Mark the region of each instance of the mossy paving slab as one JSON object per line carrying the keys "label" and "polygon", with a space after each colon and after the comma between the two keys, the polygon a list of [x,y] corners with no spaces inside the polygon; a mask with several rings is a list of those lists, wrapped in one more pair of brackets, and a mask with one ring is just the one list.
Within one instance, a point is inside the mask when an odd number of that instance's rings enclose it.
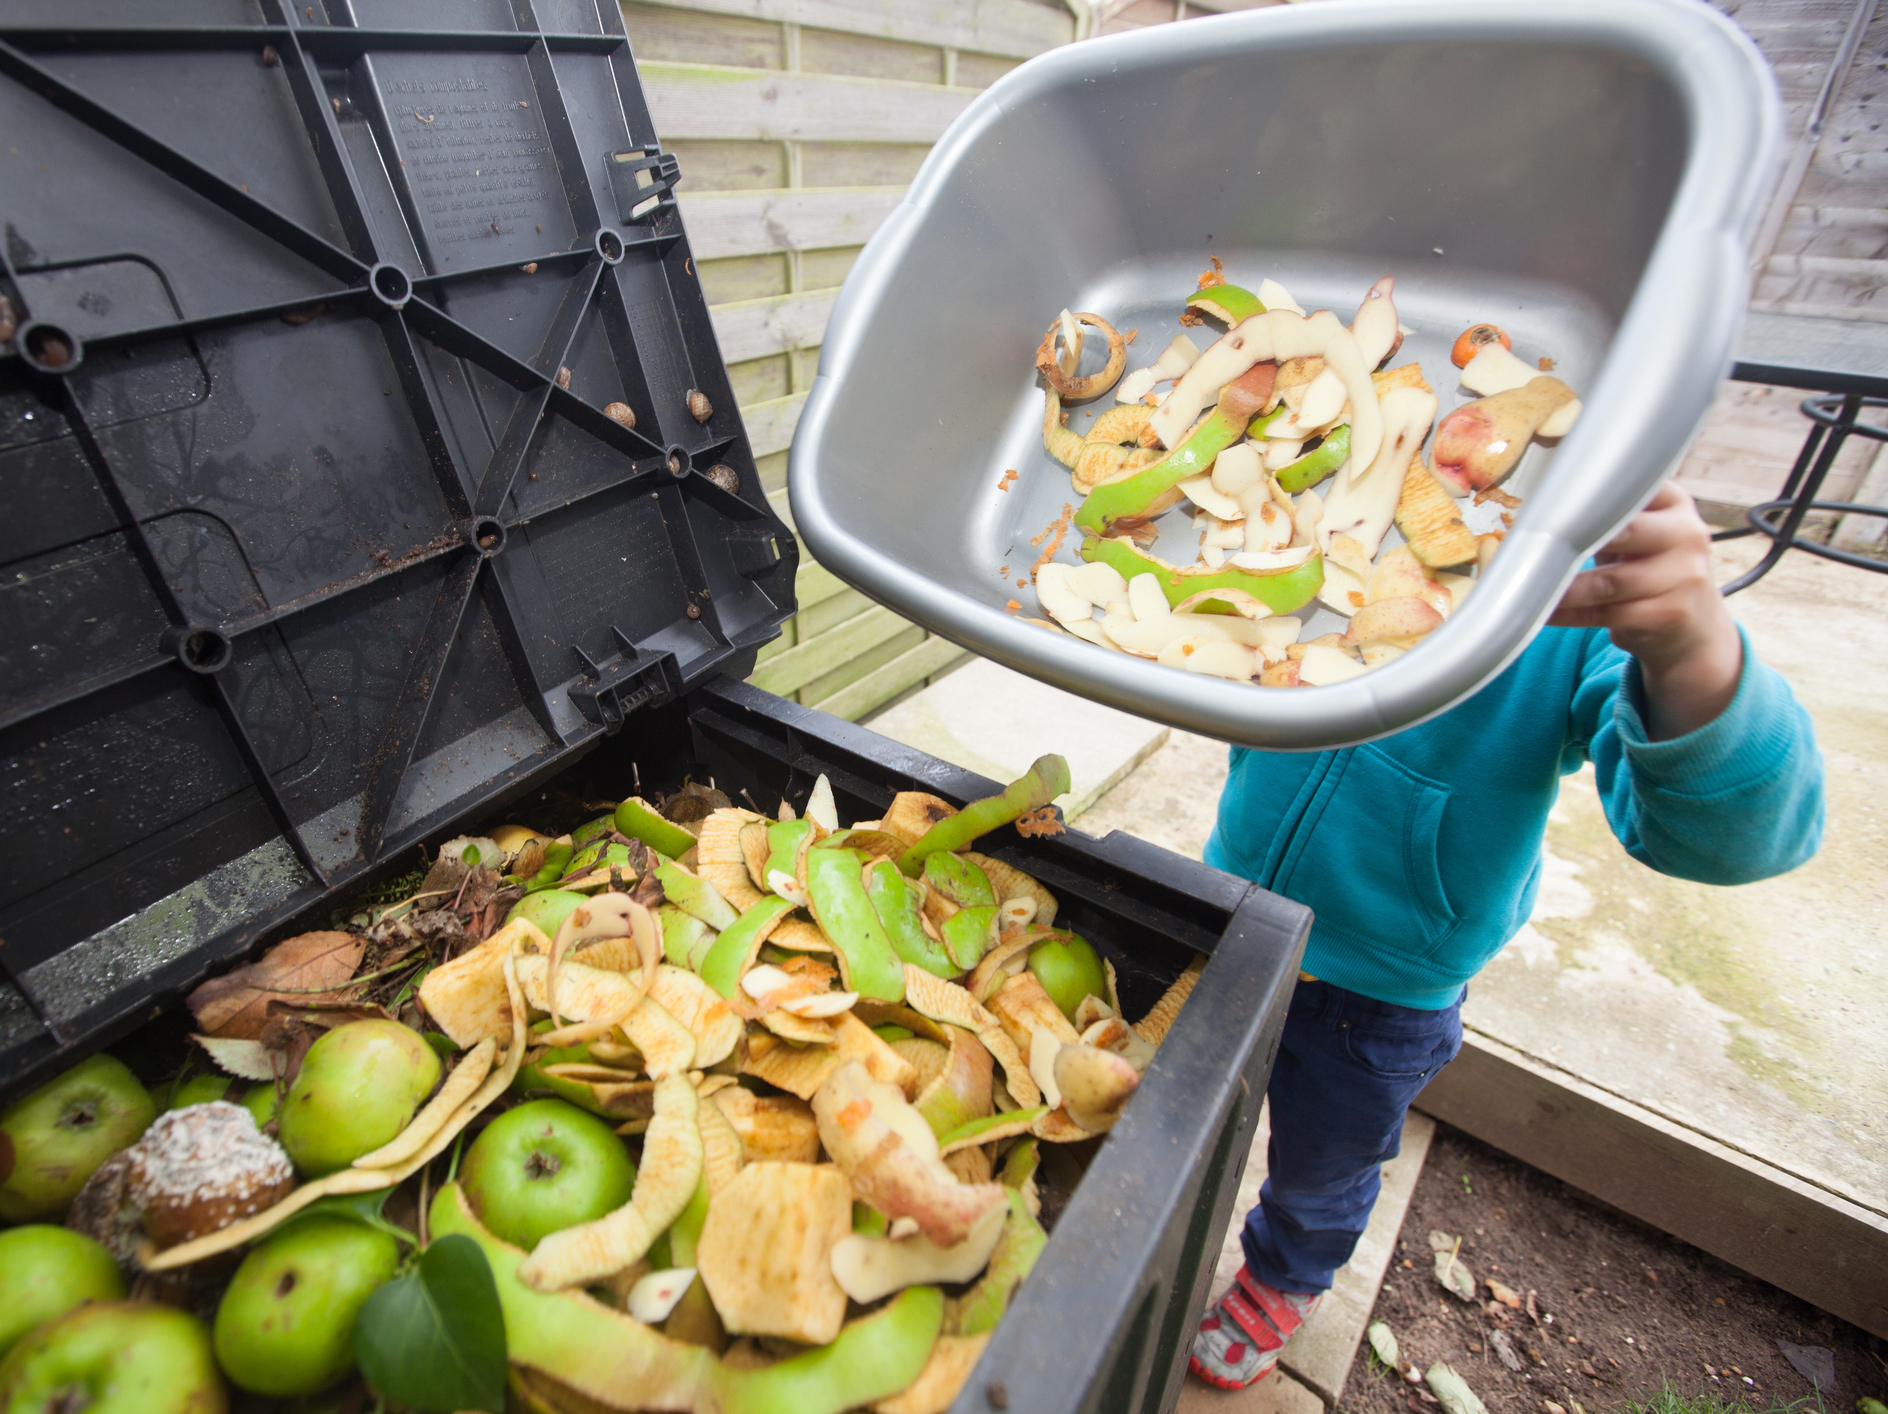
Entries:
{"label": "mossy paving slab", "polygon": [[[1814,720],[1827,771],[1828,821],[1820,855],[1789,876],[1733,888],[1715,888],[1659,875],[1627,857],[1606,826],[1589,770],[1566,780],[1549,829],[1544,882],[1532,921],[1471,986],[1465,1021],[1489,1036],[1881,1213],[1888,1207],[1888,943],[1888,664],[1879,648],[1888,611],[1888,578],[1794,554],[1754,588],[1730,601],[1762,659],[1786,677]],[[1746,540],[1719,548],[1718,579],[1726,580],[1753,561],[1760,547]]]}

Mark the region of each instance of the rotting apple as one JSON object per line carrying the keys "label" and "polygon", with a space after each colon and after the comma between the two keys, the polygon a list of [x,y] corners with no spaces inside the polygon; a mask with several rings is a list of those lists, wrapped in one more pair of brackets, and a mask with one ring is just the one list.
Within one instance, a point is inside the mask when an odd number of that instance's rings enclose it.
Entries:
{"label": "rotting apple", "polygon": [[123,1063],[104,1053],[87,1059],[0,1112],[0,1221],[20,1223],[61,1213],[94,1171],[113,1154],[135,1142],[158,1113],[151,1095]]}
{"label": "rotting apple", "polygon": [[602,1217],[630,1201],[636,1171],[621,1140],[604,1121],[559,1099],[541,1099],[520,1105],[491,1122],[467,1150],[460,1175],[461,1186],[481,1222],[503,1240],[530,1251],[547,1234]]}
{"label": "rotting apple", "polygon": [[66,1228],[43,1224],[32,1224],[0,1231],[0,1357],[33,1329],[84,1303],[121,1301],[125,1294],[122,1276],[111,1254],[95,1240]]}
{"label": "rotting apple", "polygon": [[1085,996],[1107,997],[1106,977],[1101,962],[1093,947],[1077,935],[1068,934],[1036,944],[1029,952],[1028,970],[1034,973],[1058,1008],[1071,1019]]}
{"label": "rotting apple", "polygon": [[438,1081],[441,1068],[438,1055],[416,1031],[392,1020],[370,1019],[339,1026],[320,1037],[309,1050],[277,1118],[280,1141],[297,1168],[306,1176],[317,1177],[337,1171],[397,1136]]}
{"label": "rotting apple", "polygon": [[398,1242],[391,1234],[352,1219],[323,1217],[296,1221],[272,1235],[244,1258],[220,1301],[212,1330],[215,1355],[225,1375],[241,1389],[286,1399],[316,1393],[341,1379],[354,1366],[353,1329],[358,1313],[370,1295],[395,1274],[399,1258]]}
{"label": "rotting apple", "polygon": [[0,1410],[8,1414],[60,1414],[81,1409],[87,1414],[223,1414],[228,1402],[205,1331],[196,1319],[184,1312],[150,1302],[132,1301],[85,1305],[43,1325],[17,1343],[0,1364]]}

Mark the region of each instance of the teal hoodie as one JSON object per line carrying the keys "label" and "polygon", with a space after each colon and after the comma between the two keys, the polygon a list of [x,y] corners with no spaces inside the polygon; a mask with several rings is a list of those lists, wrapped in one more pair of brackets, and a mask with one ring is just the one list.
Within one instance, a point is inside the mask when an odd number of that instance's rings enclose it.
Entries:
{"label": "teal hoodie", "polygon": [[1633,858],[1668,875],[1719,885],[1749,882],[1791,870],[1815,854],[1823,826],[1823,768],[1809,719],[1781,677],[1758,662],[1746,636],[1740,682],[1731,704],[1712,722],[1682,737],[1653,743],[1646,734],[1640,666],[1601,631],[1547,628],[1489,687],[1435,719],[1370,745],[1312,754],[1287,754],[1235,748],[1206,860],[1311,907],[1316,915],[1302,967],[1324,981],[1391,1003],[1426,1009],[1444,1008],[1528,918],[1538,888],[1546,820],[1556,798],[1558,779],[1591,760],[1610,827]]}

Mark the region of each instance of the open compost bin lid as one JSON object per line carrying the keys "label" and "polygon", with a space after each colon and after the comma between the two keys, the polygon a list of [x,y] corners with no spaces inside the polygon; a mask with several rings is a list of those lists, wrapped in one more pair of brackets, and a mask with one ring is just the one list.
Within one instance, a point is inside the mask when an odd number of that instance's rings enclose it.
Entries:
{"label": "open compost bin lid", "polygon": [[0,474],[7,489],[0,641],[5,864],[0,906],[0,1085],[117,1025],[426,835],[548,774],[609,731],[718,671],[743,675],[792,610],[797,547],[764,500],[673,197],[676,161],[660,152],[613,0],[521,0],[438,9],[390,0],[262,1],[260,10],[208,0],[162,6],[96,0],[81,7],[0,6],[0,123],[8,143],[1,278]]}
{"label": "open compost bin lid", "polygon": [[[1781,113],[1769,69],[1750,41],[1707,5],[1670,0],[1341,0],[1198,19],[1055,49],[1005,76],[964,109],[850,272],[823,342],[819,371],[790,455],[794,523],[823,567],[924,626],[1016,669],[1120,708],[1237,743],[1284,749],[1326,748],[1380,737],[1446,709],[1483,686],[1527,645],[1584,559],[1643,503],[1683,451],[1725,370],[1748,291],[1747,238],[1771,183]],[[1405,341],[1389,363],[1419,362],[1445,413],[1474,395],[1457,386],[1449,348],[1467,325],[1498,322],[1530,366],[1543,356],[1586,405],[1558,447],[1534,446],[1506,487],[1526,503],[1462,609],[1401,658],[1332,685],[1281,691],[1180,670],[1034,625],[1039,553],[1078,566],[1082,493],[1045,447],[1045,395],[1033,362],[1060,310],[1092,312],[1136,335],[1125,366],[1147,367],[1179,331],[1184,300],[1212,256],[1240,286],[1275,278],[1308,310],[1331,309],[1347,324],[1376,280],[1390,274]],[[1200,527],[1176,511],[1159,521],[1155,555],[1188,566],[1201,555]],[[1310,599],[1303,639],[1346,628],[1345,612]],[[1068,407],[1068,432],[1082,435],[1113,396]],[[1222,333],[1215,324],[1193,330],[1202,349]]]}

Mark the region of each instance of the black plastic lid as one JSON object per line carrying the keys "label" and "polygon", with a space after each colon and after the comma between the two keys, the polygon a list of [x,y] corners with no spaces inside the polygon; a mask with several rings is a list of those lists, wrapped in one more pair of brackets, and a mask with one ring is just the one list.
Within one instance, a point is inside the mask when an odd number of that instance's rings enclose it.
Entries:
{"label": "black plastic lid", "polygon": [[543,775],[644,709],[721,670],[742,674],[792,611],[797,549],[761,492],[674,200],[675,161],[660,154],[614,0],[317,0],[313,3],[67,1],[0,5],[0,459],[0,812],[0,1078],[115,1024],[428,834]]}

